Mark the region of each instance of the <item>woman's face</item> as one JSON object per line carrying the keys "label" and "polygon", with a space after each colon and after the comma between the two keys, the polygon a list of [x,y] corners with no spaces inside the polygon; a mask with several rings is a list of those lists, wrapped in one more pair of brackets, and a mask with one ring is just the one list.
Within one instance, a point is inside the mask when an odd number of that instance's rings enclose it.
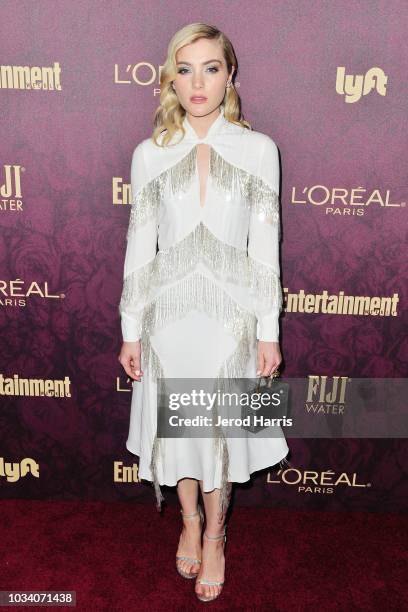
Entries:
{"label": "woman's face", "polygon": [[227,81],[232,77],[234,66],[229,76],[220,43],[214,40],[202,38],[179,49],[176,55],[177,75],[174,81],[174,87],[180,103],[187,112],[194,116],[204,116],[212,112],[219,107],[223,100]]}

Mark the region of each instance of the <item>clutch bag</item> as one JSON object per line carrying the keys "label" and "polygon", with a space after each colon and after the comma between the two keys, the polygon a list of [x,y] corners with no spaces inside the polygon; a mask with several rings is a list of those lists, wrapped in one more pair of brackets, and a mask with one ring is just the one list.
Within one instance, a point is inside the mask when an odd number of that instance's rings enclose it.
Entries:
{"label": "clutch bag", "polygon": [[[277,379],[279,375],[279,371],[274,371],[270,377],[263,377],[258,377],[255,387],[250,390],[250,405],[243,405],[241,410],[242,428],[253,433],[257,433],[267,427],[273,426],[270,421],[272,419],[281,419],[288,416],[289,392],[289,384]],[[263,378],[268,381],[264,384],[260,384]]]}

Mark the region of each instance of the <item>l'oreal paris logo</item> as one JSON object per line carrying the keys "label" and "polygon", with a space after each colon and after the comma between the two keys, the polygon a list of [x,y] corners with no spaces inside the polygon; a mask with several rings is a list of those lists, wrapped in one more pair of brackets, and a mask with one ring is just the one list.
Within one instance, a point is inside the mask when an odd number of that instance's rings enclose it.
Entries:
{"label": "l'oreal paris logo", "polygon": [[135,83],[142,86],[148,86],[154,83],[160,84],[161,71],[163,66],[159,65],[158,70],[153,64],[143,61],[135,64],[129,64],[125,67],[121,67],[117,64],[114,64],[114,83],[121,84],[126,84]]}
{"label": "l'oreal paris logo", "polygon": [[25,298],[26,298],[36,295],[44,299],[59,299],[66,296],[63,294],[53,294],[49,292],[48,283],[47,281],[41,283],[34,281],[27,283],[23,280],[18,278],[18,279],[8,281],[0,279],[0,306],[18,305],[22,306],[25,305]]}
{"label": "l'oreal paris logo", "polygon": [[[134,83],[141,86],[151,86],[152,84],[156,84],[158,88],[154,88],[154,95],[160,93],[160,77],[163,66],[161,64],[157,67],[151,63],[146,61],[141,61],[132,65],[130,63],[125,66],[114,64],[114,84],[129,84]],[[236,88],[240,87],[237,81],[234,84]]]}
{"label": "l'oreal paris logo", "polygon": [[386,86],[388,79],[381,68],[377,67],[370,68],[365,74],[349,75],[345,75],[345,67],[338,67],[336,78],[336,91],[339,95],[343,95],[346,103],[353,103],[359,101],[362,96],[369,94],[372,90],[377,91],[378,95],[386,96]]}
{"label": "l'oreal paris logo", "polygon": [[331,494],[340,486],[344,486],[354,488],[362,488],[371,487],[371,483],[359,483],[357,473],[352,473],[342,472],[338,474],[332,470],[321,471],[309,470],[301,470],[294,468],[288,468],[283,470],[279,470],[276,474],[268,473],[267,479],[266,483],[277,484],[285,484],[291,486],[296,486],[299,493],[310,493]]}
{"label": "l'oreal paris logo", "polygon": [[20,478],[25,476],[30,473],[33,477],[39,478],[39,465],[34,459],[30,458],[25,458],[19,462],[14,462],[14,463],[5,461],[4,458],[0,457],[0,477],[4,477],[8,482],[17,482]]}
{"label": "l'oreal paris logo", "polygon": [[406,203],[405,201],[395,203],[391,201],[390,190],[386,189],[382,193],[380,189],[369,191],[362,187],[354,188],[330,187],[320,184],[308,187],[304,187],[298,191],[296,187],[292,187],[292,192],[291,203],[295,205],[312,205],[316,207],[324,208],[326,214],[346,216],[363,216],[368,208],[373,207],[382,209],[396,207],[405,207]]}

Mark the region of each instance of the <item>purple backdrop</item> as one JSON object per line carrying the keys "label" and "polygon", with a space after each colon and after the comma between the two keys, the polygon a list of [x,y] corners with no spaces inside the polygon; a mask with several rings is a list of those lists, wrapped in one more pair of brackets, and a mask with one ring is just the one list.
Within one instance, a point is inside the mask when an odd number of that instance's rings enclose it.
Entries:
{"label": "purple backdrop", "polygon": [[[136,458],[126,450],[131,385],[117,360],[121,339],[118,312],[129,210],[130,160],[135,145],[151,134],[152,118],[159,99],[159,68],[165,58],[168,41],[177,29],[195,20],[215,24],[232,39],[239,61],[238,86],[245,116],[255,129],[269,134],[279,146],[282,164],[282,281],[288,299],[280,330],[286,376],[406,377],[407,369],[406,259],[407,49],[407,2],[347,1],[331,3],[313,1],[157,2],[43,0],[35,3],[22,0],[1,3],[1,124],[2,146],[0,274],[1,376],[32,380],[21,395],[2,382],[0,420],[0,496],[6,498],[132,499],[154,504],[152,485],[137,482]],[[407,444],[405,439],[289,440],[293,470],[286,475],[273,470],[260,473],[249,483],[236,487],[235,503],[300,508],[388,511],[407,511]],[[323,293],[400,298],[394,312],[383,316],[301,313],[296,299],[303,292],[315,296]],[[305,481],[308,471],[316,472],[319,483],[323,473],[346,474],[351,484],[303,487],[288,482]],[[60,397],[34,395],[38,380],[51,390],[62,380]],[[166,500],[175,503],[175,492],[165,488]]]}

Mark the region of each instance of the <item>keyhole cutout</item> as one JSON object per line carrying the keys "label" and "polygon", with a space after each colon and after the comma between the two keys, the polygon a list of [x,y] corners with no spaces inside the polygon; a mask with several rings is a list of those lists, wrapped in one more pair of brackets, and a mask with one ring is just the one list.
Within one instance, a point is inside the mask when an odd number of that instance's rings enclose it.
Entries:
{"label": "keyhole cutout", "polygon": [[206,198],[207,184],[209,172],[210,150],[210,145],[202,143],[203,144],[197,144],[197,163],[199,179],[200,195],[200,205],[202,208],[205,206]]}

